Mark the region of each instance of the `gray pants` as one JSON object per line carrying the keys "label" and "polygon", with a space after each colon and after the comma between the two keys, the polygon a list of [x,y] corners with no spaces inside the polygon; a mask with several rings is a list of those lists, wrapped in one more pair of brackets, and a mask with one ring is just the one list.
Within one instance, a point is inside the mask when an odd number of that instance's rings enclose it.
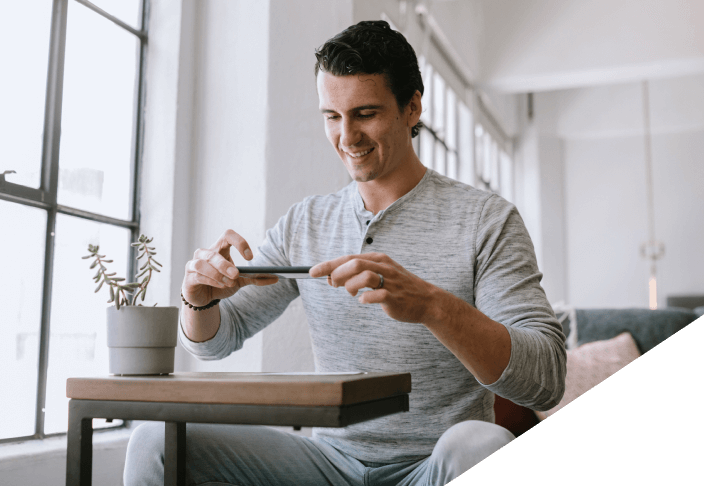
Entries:
{"label": "gray pants", "polygon": [[[431,455],[420,460],[391,464],[372,463],[360,461],[341,452],[322,440],[305,437],[262,426],[187,424],[187,448],[186,471],[188,485],[207,485],[268,486],[291,485],[418,486],[445,485],[515,438],[509,431],[497,425],[480,421],[466,421],[455,425],[446,431],[437,442]],[[163,485],[164,439],[164,423],[153,422],[138,426],[132,434],[128,447],[124,476],[124,486],[143,485]]]}

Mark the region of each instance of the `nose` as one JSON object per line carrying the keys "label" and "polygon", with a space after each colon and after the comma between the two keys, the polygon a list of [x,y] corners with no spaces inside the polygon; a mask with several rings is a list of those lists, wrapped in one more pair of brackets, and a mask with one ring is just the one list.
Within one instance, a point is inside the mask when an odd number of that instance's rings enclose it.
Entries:
{"label": "nose", "polygon": [[352,147],[358,144],[361,140],[361,133],[356,124],[354,120],[350,118],[347,118],[342,120],[340,131],[341,129],[339,143],[341,147]]}

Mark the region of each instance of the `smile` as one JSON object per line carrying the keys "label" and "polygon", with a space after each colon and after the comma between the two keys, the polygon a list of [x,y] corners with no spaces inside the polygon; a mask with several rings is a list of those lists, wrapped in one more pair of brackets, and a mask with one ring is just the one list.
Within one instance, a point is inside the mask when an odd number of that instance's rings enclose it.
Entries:
{"label": "smile", "polygon": [[356,153],[350,153],[345,151],[346,154],[351,157],[355,158],[359,158],[364,156],[368,154],[374,150],[373,146],[372,148],[369,149],[365,151]]}

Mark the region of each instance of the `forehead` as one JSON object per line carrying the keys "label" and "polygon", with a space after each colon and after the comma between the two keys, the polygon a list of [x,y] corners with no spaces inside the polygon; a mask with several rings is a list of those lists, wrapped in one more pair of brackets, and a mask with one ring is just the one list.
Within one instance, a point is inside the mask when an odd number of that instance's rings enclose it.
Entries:
{"label": "forehead", "polygon": [[380,74],[359,74],[344,76],[337,76],[320,71],[317,77],[317,88],[319,99],[319,109],[324,110],[346,111],[362,105],[386,105],[395,103],[394,95],[389,88],[384,75]]}

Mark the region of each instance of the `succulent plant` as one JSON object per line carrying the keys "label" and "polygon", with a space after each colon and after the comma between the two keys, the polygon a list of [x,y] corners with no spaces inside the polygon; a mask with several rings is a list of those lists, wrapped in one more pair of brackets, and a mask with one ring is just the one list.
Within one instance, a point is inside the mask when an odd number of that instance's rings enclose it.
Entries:
{"label": "succulent plant", "polygon": [[140,235],[139,240],[130,246],[137,247],[140,253],[137,257],[138,261],[146,257],[146,262],[139,269],[140,273],[135,278],[143,277],[141,281],[126,283],[124,278],[115,277],[116,272],[108,273],[105,264],[114,262],[111,260],[105,260],[105,255],[99,254],[99,246],[88,245],[88,254],[81,259],[94,259],[90,267],[91,269],[99,267],[93,279],[98,285],[95,290],[96,294],[104,284],[108,284],[110,291],[110,299],[107,303],[113,303],[118,311],[121,306],[135,305],[139,297],[144,302],[148,285],[154,271],[159,272],[160,263],[152,257],[156,254],[155,247],[148,246],[154,238],[148,238],[144,235]]}

